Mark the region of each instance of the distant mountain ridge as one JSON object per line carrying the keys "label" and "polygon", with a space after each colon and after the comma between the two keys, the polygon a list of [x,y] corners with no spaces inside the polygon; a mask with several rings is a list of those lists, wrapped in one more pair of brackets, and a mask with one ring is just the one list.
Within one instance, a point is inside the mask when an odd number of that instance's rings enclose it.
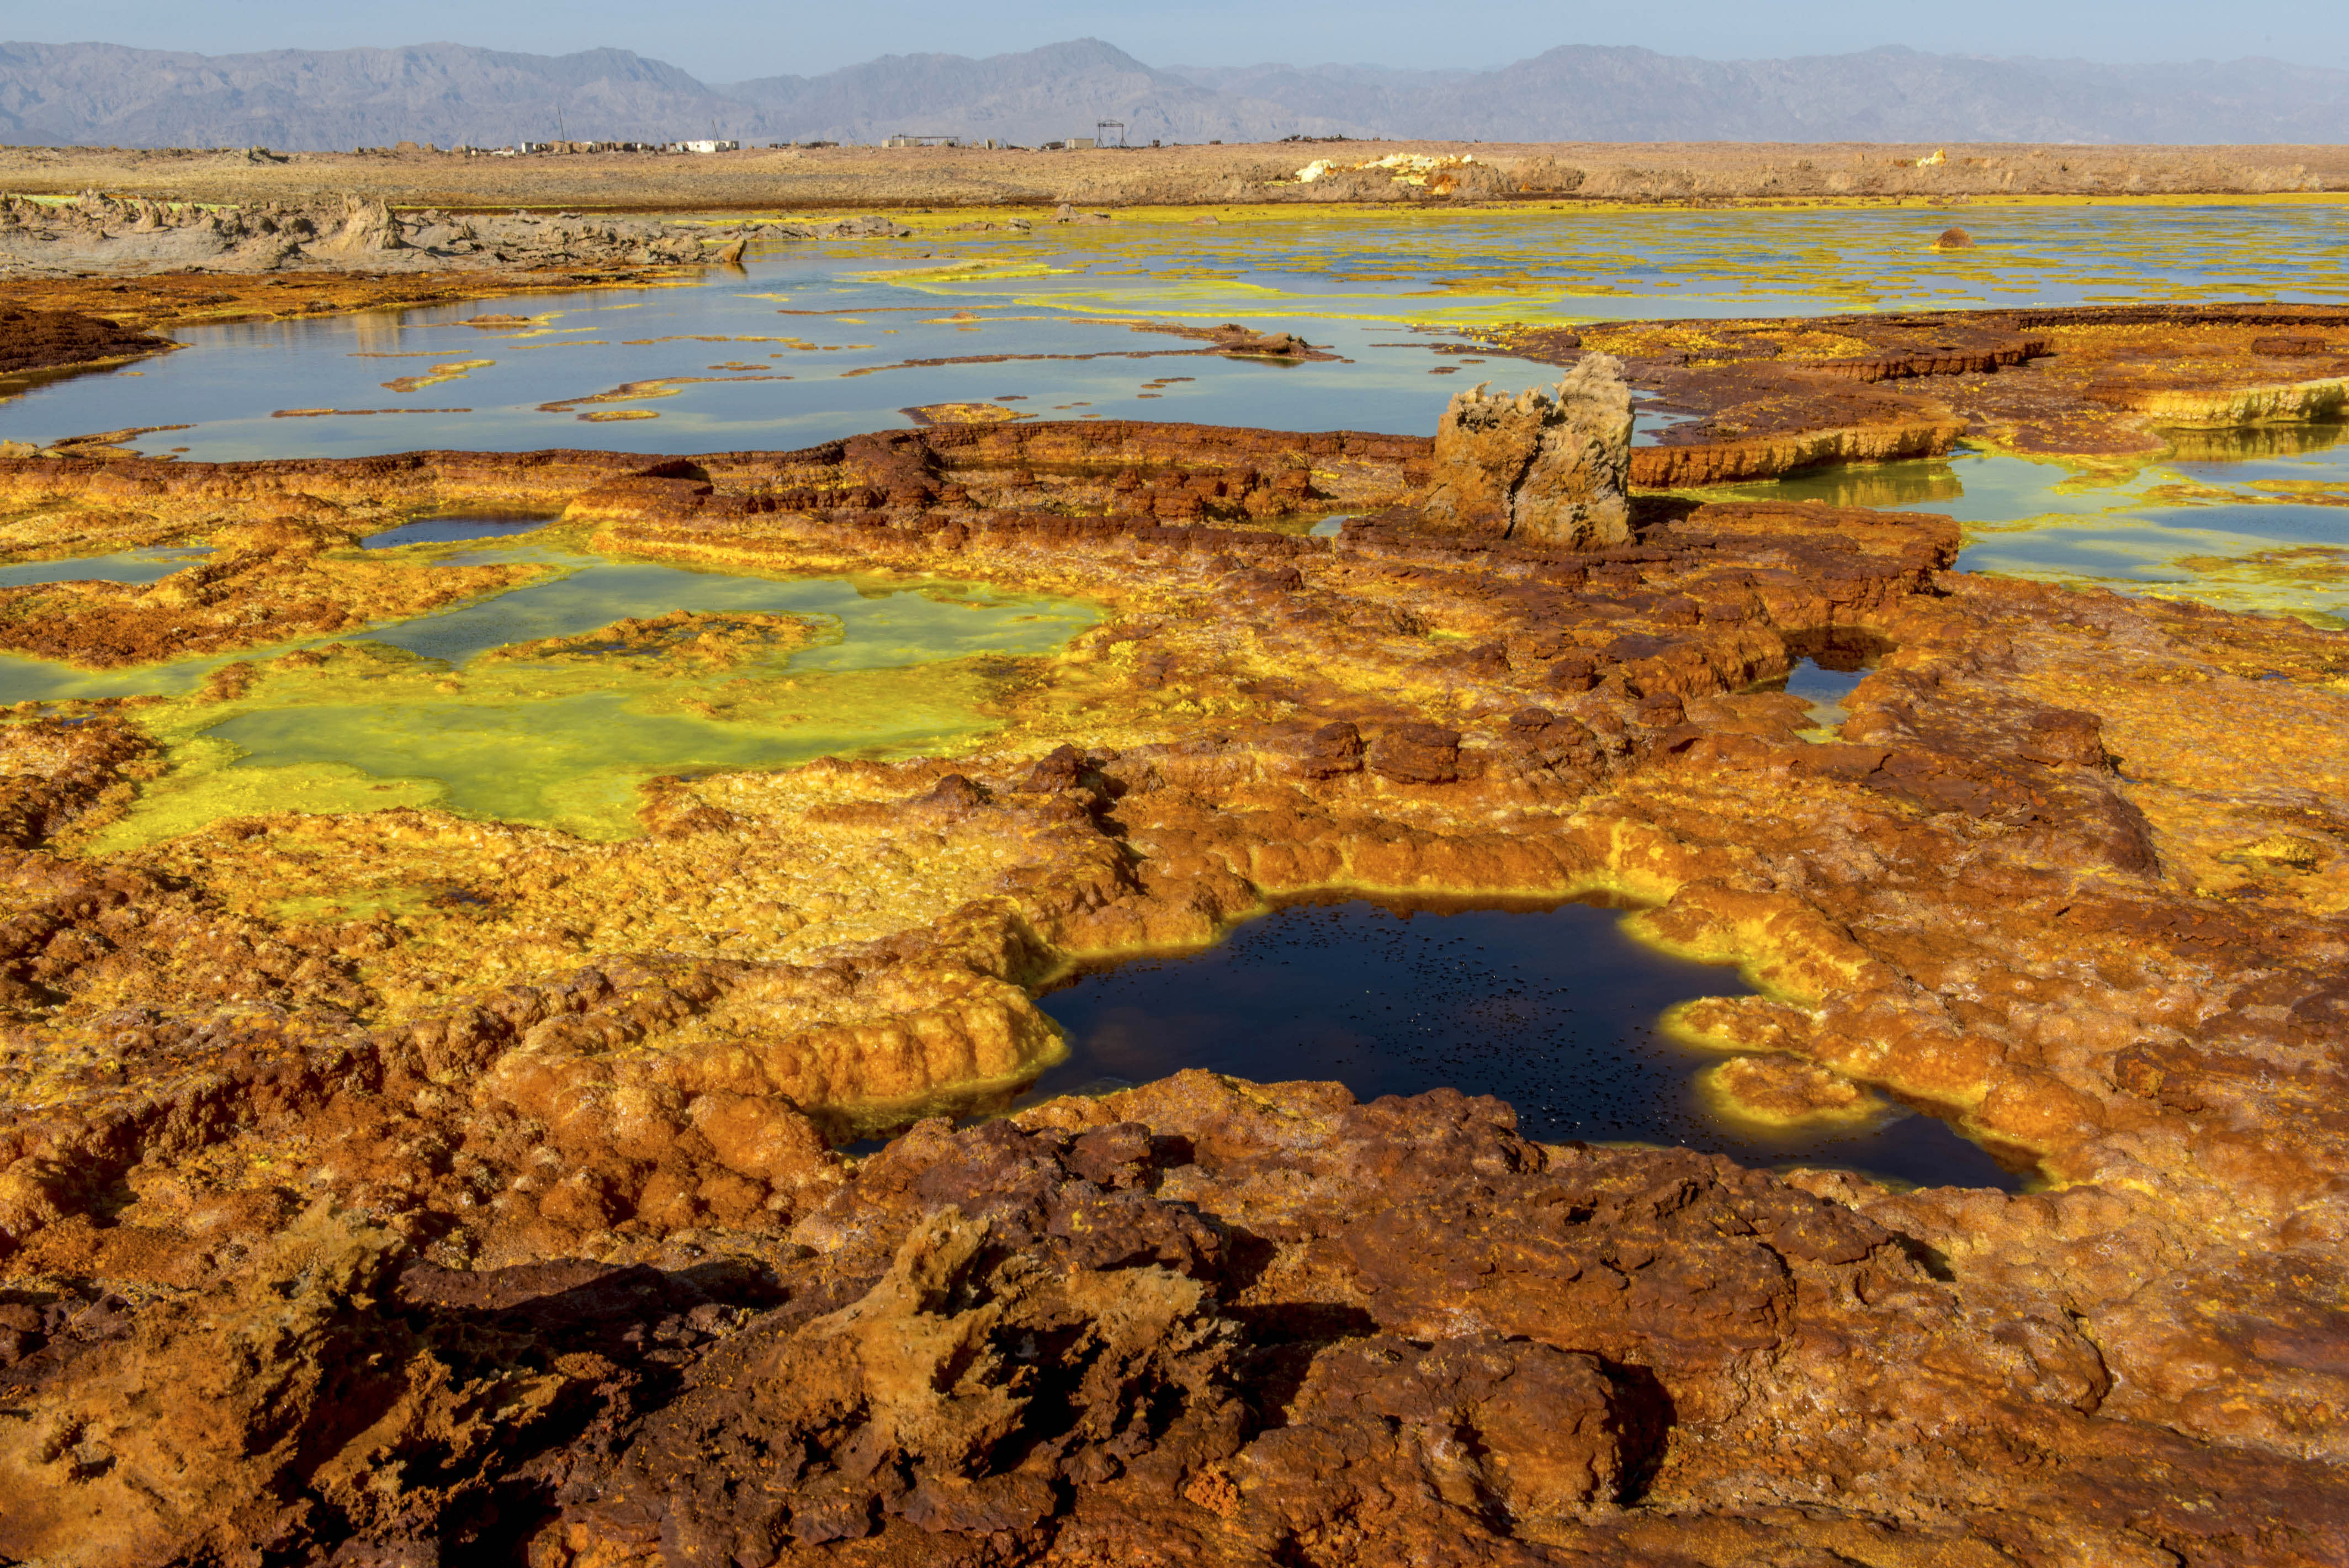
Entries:
{"label": "distant mountain ridge", "polygon": [[943,54],[894,55],[814,77],[772,76],[718,86],[622,49],[540,57],[448,44],[211,57],[98,45],[0,44],[0,143],[328,150],[408,140],[487,145],[556,138],[631,140],[719,135],[745,140],[874,141],[895,132],[952,134],[1026,144],[1092,132],[1098,119],[1123,119],[1131,141],[1268,140],[1295,135],[1495,140],[2003,141],[2224,143],[2349,141],[2349,72],[2262,59],[2139,66],[1932,55],[1899,48],[1780,60],[1710,61],[1633,48],[1565,46],[1490,72],[1287,66],[1152,67],[1102,40],[1085,39],[981,59]]}

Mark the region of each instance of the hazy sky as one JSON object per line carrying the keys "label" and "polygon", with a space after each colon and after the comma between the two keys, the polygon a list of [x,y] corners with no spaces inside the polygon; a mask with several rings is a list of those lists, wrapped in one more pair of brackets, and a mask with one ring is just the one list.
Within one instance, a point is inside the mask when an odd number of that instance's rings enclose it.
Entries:
{"label": "hazy sky", "polygon": [[1152,64],[1354,63],[1485,67],[1569,43],[1630,45],[1719,58],[1838,53],[1890,43],[1954,53],[2072,57],[2107,60],[2183,60],[2261,55],[2326,67],[2349,66],[2349,5],[2292,0],[2242,7],[2182,0],[2086,5],[2069,0],[1676,0],[1669,5],[1482,0],[1475,5],[1362,0],[1187,0],[1144,5],[1040,0],[0,0],[0,39],[44,42],[98,41],[207,53],[449,41],[544,54],[611,45],[668,61],[710,81],[820,71],[887,53],[933,51],[987,56],[1085,36],[1102,37]]}

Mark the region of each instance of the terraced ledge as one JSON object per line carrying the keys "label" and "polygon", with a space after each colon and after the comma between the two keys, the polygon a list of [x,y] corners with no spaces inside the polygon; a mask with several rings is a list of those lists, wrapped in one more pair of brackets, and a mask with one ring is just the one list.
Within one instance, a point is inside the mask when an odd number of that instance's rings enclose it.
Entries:
{"label": "terraced ledge", "polygon": [[1493,333],[1497,345],[1541,361],[1570,365],[1589,351],[1617,356],[1654,409],[1692,417],[1661,429],[1634,457],[1634,483],[1673,487],[1749,481],[1831,463],[1938,455],[1958,441],[2033,455],[2095,458],[2158,453],[2172,443],[2170,429],[2230,429],[2338,420],[2349,371],[2349,312],[2331,306],[2247,305],[2095,306],[1727,320],[1636,321]]}

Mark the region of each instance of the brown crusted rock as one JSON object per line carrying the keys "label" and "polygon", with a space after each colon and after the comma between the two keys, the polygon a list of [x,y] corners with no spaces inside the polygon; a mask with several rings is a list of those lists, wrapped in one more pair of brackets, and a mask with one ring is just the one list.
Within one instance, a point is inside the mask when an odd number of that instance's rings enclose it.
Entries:
{"label": "brown crusted rock", "polygon": [[1288,751],[1288,765],[1298,775],[1310,779],[1325,779],[1361,770],[1365,748],[1358,727],[1350,722],[1337,721],[1318,727],[1293,742]]}
{"label": "brown crusted rock", "polygon": [[1578,721],[1540,707],[1526,707],[1510,715],[1506,731],[1506,739],[1523,748],[1526,759],[1538,767],[1590,774],[1604,767],[1604,753],[1592,731]]}
{"label": "brown crusted rock", "polygon": [[72,311],[0,309],[0,376],[69,365],[97,363],[165,351],[176,346],[168,339],[125,328],[109,320]]}
{"label": "brown crusted rock", "polygon": [[1622,1410],[1622,1392],[1594,1356],[1562,1352],[1536,1342],[1482,1334],[1423,1345],[1388,1334],[1348,1342],[1317,1355],[1280,1427],[1256,1439],[1229,1467],[1240,1498],[1233,1525],[1272,1561],[1325,1558],[1384,1538],[1390,1546],[1408,1536],[1491,1541],[1496,1533],[1539,1539],[1616,1499],[1626,1478],[1662,1433],[1660,1425]]}
{"label": "brown crusted rock", "polygon": [[1037,761],[1030,770],[1022,786],[1026,790],[1050,794],[1062,793],[1079,788],[1088,771],[1084,758],[1071,745],[1062,744]]}
{"label": "brown crusted rock", "polygon": [[[1542,1564],[1588,1559],[1750,1563],[1736,1520],[1765,1509],[1780,1558],[1905,1561],[1878,1539],[1876,1496],[1897,1495],[1936,1532],[2007,1544],[2055,1528],[2083,1542],[2081,1561],[2149,1563],[2158,1542],[2197,1565],[2235,1561],[2313,1566],[2343,1542],[2348,1518],[2315,1463],[2188,1443],[2140,1421],[2096,1417],[2113,1379],[2070,1318],[1958,1280],[1933,1250],[1795,1187],[1684,1152],[1542,1150],[1510,1135],[1506,1108],[1446,1092],[1358,1106],[1323,1085],[1255,1085],[1194,1073],[1100,1100],[1059,1101],[959,1134],[928,1123],[866,1166],[781,1285],[792,1299],[695,1361],[681,1395],[605,1455],[584,1457],[531,1550],[549,1568],[630,1561],[823,1563],[850,1540],[887,1563],[1066,1562]],[[1084,1262],[1088,1230],[1118,1229],[1153,1209],[1215,1225],[1227,1253]],[[2133,1461],[2165,1466],[2167,1492],[2138,1487],[2125,1516],[2104,1506],[2113,1476]],[[2263,1495],[2230,1501],[2235,1529],[2214,1532],[2204,1515],[2215,1490],[2248,1484]],[[1817,1417],[1801,1402],[1832,1387]]]}
{"label": "brown crusted rock", "polygon": [[2111,761],[2103,744],[2101,723],[2094,714],[2068,710],[2050,710],[2032,715],[2027,722],[2026,738],[2016,753],[2024,759],[2051,766],[2072,765],[2109,771]]}
{"label": "brown crusted rock", "polygon": [[1237,1449],[1245,1417],[1232,1386],[1233,1325],[1216,1320],[1212,1285],[1156,1265],[1095,1272],[1052,1247],[1033,1256],[1007,1246],[989,1223],[951,1207],[933,1211],[905,1232],[885,1272],[845,1306],[813,1320],[787,1310],[750,1329],[628,1448],[622,1464],[573,1515],[574,1532],[609,1539],[635,1520],[656,1519],[670,1563],[769,1562],[786,1542],[803,1547],[887,1532],[909,1537],[1017,1535],[1061,1508],[1067,1482],[1101,1483],[1133,1469],[1220,1459]]}
{"label": "brown crusted rock", "polygon": [[384,1460],[394,1451],[445,1470],[444,1504],[487,1481],[494,1447],[541,1418],[570,1377],[524,1371],[466,1391],[463,1375],[422,1345],[403,1324],[374,1310],[389,1288],[398,1243],[388,1234],[332,1216],[321,1206],[276,1238],[248,1290],[218,1289],[143,1319],[135,1330],[20,1366],[41,1384],[41,1416],[0,1426],[0,1555],[79,1565],[160,1562],[192,1555],[247,1561],[263,1550],[296,1552],[323,1525],[331,1538],[390,1526],[404,1504],[381,1486]]}
{"label": "brown crusted rock", "polygon": [[1414,784],[1446,784],[1460,777],[1460,732],[1432,725],[1413,724],[1385,732],[1371,743],[1365,760],[1370,770],[1393,782]]}
{"label": "brown crusted rock", "polygon": [[1603,354],[1581,357],[1550,394],[1531,389],[1512,399],[1487,396],[1482,385],[1455,395],[1439,424],[1423,525],[1427,530],[1571,547],[1619,543],[1630,535],[1626,493],[1631,425],[1630,393],[1621,378],[1621,363]]}

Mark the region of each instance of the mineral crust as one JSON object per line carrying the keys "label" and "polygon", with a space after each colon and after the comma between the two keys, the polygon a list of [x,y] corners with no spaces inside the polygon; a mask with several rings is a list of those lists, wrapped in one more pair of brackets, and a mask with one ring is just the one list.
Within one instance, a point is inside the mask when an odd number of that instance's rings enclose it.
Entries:
{"label": "mineral crust", "polygon": [[1931,312],[1762,320],[1639,321],[1496,334],[1512,353],[1571,366],[1589,353],[1620,357],[1624,374],[1658,410],[1686,415],[1630,452],[1630,483],[1661,489],[1752,481],[1824,465],[1940,456],[1960,441],[2024,453],[2110,458],[2159,453],[2180,429],[2235,432],[2243,427],[2337,419],[2349,401],[2349,314],[2333,306],[2268,305],[2162,305]]}
{"label": "mineral crust", "polygon": [[[0,730],[0,1556],[71,1565],[181,1562],[885,1563],[2322,1564],[2349,1556],[2342,1411],[2348,1407],[2349,647],[2303,623],[1956,573],[1950,521],[1842,508],[1639,500],[1624,541],[1583,548],[1441,533],[1428,441],[1101,423],[959,426],[666,462],[584,452],[222,465],[47,458],[0,464],[11,548],[184,541],[298,493],[304,528],[249,541],[297,563],[323,527],[365,535],[434,507],[489,501],[565,515],[611,554],[724,566],[956,577],[1097,600],[1108,617],[1055,657],[1003,662],[993,737],[962,755],[655,780],[623,844],[417,810],[243,817],[119,854],[86,847],[162,766],[141,698],[22,706]],[[2037,1175],[2036,1190],[1894,1189],[1842,1171],[1759,1174],[1686,1152],[1536,1145],[1502,1106],[1444,1093],[1361,1106],[1333,1085],[1256,1085],[1197,1074],[959,1128],[1057,1054],[1033,991],[1072,960],[1199,942],[1277,896],[1342,888],[1448,895],[1632,895],[1651,940],[1744,968],[1760,991],[1689,1004],[1673,1026],[1740,1062],[1724,1092],[1785,1116],[1897,1099],[1946,1118]],[[1871,665],[1824,744],[1801,701],[1760,687],[1811,655]],[[851,1137],[913,1125],[879,1154],[847,1157]],[[663,649],[692,626],[612,629]]]}

